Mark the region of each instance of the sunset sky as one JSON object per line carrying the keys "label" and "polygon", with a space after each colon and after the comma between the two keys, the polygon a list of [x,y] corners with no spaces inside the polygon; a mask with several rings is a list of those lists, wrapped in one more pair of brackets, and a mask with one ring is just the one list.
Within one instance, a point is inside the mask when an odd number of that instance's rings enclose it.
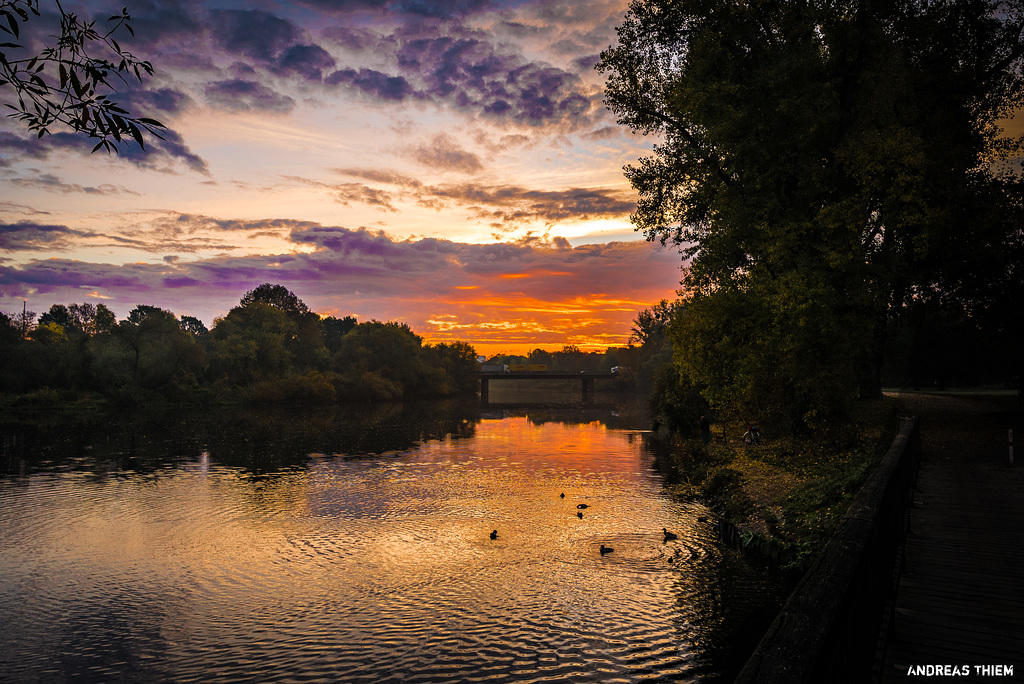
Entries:
{"label": "sunset sky", "polygon": [[[137,39],[121,41],[156,68],[155,76],[123,90],[118,100],[135,113],[159,119],[172,129],[166,139],[113,156],[91,153],[89,139],[62,132],[36,141],[13,120],[0,121],[0,311],[46,311],[52,303],[103,302],[122,318],[139,302],[198,317],[209,326],[261,282],[283,283],[320,314],[406,322],[429,342],[465,340],[485,354],[576,345],[589,350],[624,344],[637,311],[673,295],[681,276],[679,252],[643,241],[628,221],[636,199],[622,175],[622,166],[650,152],[652,140],[618,127],[602,101],[603,78],[593,69],[600,51],[613,43],[626,2],[442,0],[307,0],[301,3],[140,1],[128,3]],[[108,17],[123,5],[94,2],[75,8],[84,16]]]}

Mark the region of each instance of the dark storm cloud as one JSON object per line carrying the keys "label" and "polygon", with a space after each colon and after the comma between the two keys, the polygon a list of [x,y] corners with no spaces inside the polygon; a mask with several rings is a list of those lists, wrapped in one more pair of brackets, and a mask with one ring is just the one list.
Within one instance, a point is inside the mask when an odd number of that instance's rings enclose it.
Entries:
{"label": "dark storm cloud", "polygon": [[0,224],[0,249],[13,251],[20,250],[41,250],[66,248],[75,238],[92,237],[97,234],[91,232],[75,230],[62,225],[50,225],[27,222],[9,224]]}
{"label": "dark storm cloud", "polygon": [[213,105],[229,111],[261,111],[283,113],[289,113],[295,106],[295,101],[291,98],[276,92],[259,82],[239,79],[210,82],[205,89],[205,94],[208,102]]}

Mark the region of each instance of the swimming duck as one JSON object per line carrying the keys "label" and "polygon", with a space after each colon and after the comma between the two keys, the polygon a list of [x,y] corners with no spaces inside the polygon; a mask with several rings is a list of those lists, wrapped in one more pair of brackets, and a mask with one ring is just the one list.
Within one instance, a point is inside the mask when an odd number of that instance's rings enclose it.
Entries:
{"label": "swimming duck", "polygon": [[610,547],[605,547],[602,543],[599,550],[601,554],[602,555],[613,552],[615,550],[614,549]]}
{"label": "swimming duck", "polygon": [[584,503],[580,503],[582,504],[578,504],[577,507],[579,509],[585,509],[589,507],[589,505]]}
{"label": "swimming duck", "polygon": [[663,528],[664,537],[665,541],[673,540],[678,539],[678,535],[668,531],[666,528]]}
{"label": "swimming duck", "polygon": [[493,530],[489,535],[492,540],[496,539],[498,535],[497,530]]}

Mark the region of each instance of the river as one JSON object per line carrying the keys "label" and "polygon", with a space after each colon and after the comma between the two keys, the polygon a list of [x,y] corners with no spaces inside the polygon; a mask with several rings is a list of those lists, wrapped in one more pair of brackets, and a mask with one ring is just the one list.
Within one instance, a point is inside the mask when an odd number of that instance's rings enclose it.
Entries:
{"label": "river", "polygon": [[[0,681],[11,682],[645,682],[730,681],[768,624],[782,599],[778,582],[735,552],[719,545],[702,506],[673,499],[648,447],[642,413],[607,409],[484,411],[470,401],[281,412],[211,412],[111,417],[88,415],[6,423],[0,427]],[[679,536],[665,542],[663,526]]]}

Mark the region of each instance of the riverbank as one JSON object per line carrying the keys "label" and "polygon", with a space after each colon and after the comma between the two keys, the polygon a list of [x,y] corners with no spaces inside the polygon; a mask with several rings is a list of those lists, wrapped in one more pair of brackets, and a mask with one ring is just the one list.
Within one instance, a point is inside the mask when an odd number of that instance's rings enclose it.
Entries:
{"label": "riverbank", "polygon": [[679,497],[703,501],[729,526],[734,526],[739,544],[751,553],[768,557],[784,569],[798,574],[806,569],[830,537],[856,493],[889,448],[897,431],[900,402],[894,397],[857,404],[850,421],[806,439],[775,438],[762,426],[761,444],[747,444],[741,438],[747,426],[736,424],[712,424],[712,442],[706,446],[695,439],[677,443],[669,460],[675,476],[674,491]]}

